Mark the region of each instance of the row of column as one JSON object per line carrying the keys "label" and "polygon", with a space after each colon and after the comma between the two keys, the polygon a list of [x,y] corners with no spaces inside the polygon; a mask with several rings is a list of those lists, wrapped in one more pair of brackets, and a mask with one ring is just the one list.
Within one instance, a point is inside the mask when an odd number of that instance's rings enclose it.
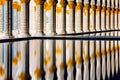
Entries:
{"label": "row of column", "polygon": [[[83,0],[76,0],[76,4],[75,6],[75,1],[68,0],[66,5],[66,1],[64,0],[58,0],[58,1],[57,5],[56,2],[53,0],[46,0],[46,2],[37,0],[30,0],[32,1],[26,0],[21,1],[19,0],[7,1],[2,0],[1,3],[1,32],[5,33],[0,35],[8,35],[8,34],[16,36],[15,35],[15,34],[20,33],[20,35],[24,35],[28,36],[28,32],[31,36],[33,36],[37,34],[38,36],[43,34],[43,33],[47,35],[54,35],[55,33],[59,34],[72,33],[78,33],[95,31],[114,30],[118,30],[119,28],[119,3],[120,1],[116,0],[103,0],[101,1],[99,0],[95,2],[95,0],[91,0],[91,2],[90,2],[87,0],[81,1]],[[11,15],[13,16],[11,20]],[[11,11],[11,7],[12,5],[12,9]],[[12,2],[13,4],[10,3]]]}

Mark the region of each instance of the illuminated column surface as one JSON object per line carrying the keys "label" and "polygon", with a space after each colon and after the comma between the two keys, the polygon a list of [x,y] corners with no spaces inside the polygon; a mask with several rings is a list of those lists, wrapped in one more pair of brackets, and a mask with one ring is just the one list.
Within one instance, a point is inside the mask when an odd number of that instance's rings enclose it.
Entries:
{"label": "illuminated column surface", "polygon": [[34,80],[42,80],[43,70],[42,71],[43,65],[43,57],[42,59],[43,55],[42,52],[43,54],[43,41],[41,40],[31,40],[30,43],[30,59],[29,57],[30,61],[29,59],[30,67],[30,71],[31,79]]}
{"label": "illuminated column surface", "polygon": [[55,10],[56,6],[55,8],[56,2],[53,0],[46,0],[45,5],[44,3],[45,16],[45,22],[47,23],[44,23],[45,27],[45,34],[48,35],[55,35],[55,16],[56,18],[55,14]]}
{"label": "illuminated column surface", "polygon": [[91,4],[89,16],[90,16],[89,28],[91,32],[95,31],[95,9],[96,11],[95,4],[95,0],[91,0]]}
{"label": "illuminated column surface", "polygon": [[[96,64],[96,76],[97,80],[100,80],[101,76],[101,65],[100,54],[101,56],[100,51],[100,41],[96,41],[95,44],[96,42],[96,59],[97,57],[96,61],[97,59]],[[96,34],[96,36],[101,36],[98,34]]]}
{"label": "illuminated column surface", "polygon": [[[113,77],[114,75],[115,66],[114,59],[114,44],[113,46],[114,42],[113,44],[114,41],[110,41],[110,45],[111,55],[111,72]],[[114,33],[112,31],[110,35],[113,36]]]}
{"label": "illuminated column surface", "polygon": [[[106,47],[107,59],[107,66],[106,64],[107,68],[106,71],[107,69],[107,76],[109,80],[110,76],[110,41],[108,40],[106,40]],[[110,32],[108,32],[107,31],[106,36],[110,36]]]}
{"label": "illuminated column surface", "polygon": [[115,11],[114,15],[115,17],[114,16],[115,21],[114,25],[116,26],[114,26],[116,31],[117,29],[118,31],[118,9],[119,11],[118,6],[118,0],[115,0],[115,9],[114,7]]}
{"label": "illuminated column surface", "polygon": [[59,34],[65,34],[65,22],[66,18],[65,13],[66,15],[65,11],[66,3],[65,5],[65,0],[58,0],[58,2],[56,8],[56,33]]}
{"label": "illuminated column surface", "polygon": [[29,22],[30,20],[29,27],[29,33],[32,37],[34,33],[35,35],[35,31],[36,19],[36,5],[34,0],[30,0],[29,15],[29,19],[30,17]]}
{"label": "illuminated column surface", "polygon": [[107,0],[107,4],[106,13],[106,30],[110,30],[110,0]]}
{"label": "illuminated column surface", "polygon": [[[89,44],[90,48],[89,46],[90,59],[90,65],[91,63],[90,68],[90,80],[95,80],[95,41],[93,40],[88,41],[91,42]],[[91,34],[91,36],[95,36],[93,35]]]}
{"label": "illuminated column surface", "polygon": [[81,48],[82,43],[81,45],[82,41],[78,40],[76,40],[75,43],[75,55],[76,69],[76,80],[82,80],[82,74],[83,76],[82,71],[82,55],[81,53],[82,47]]}
{"label": "illuminated column surface", "polygon": [[110,18],[110,29],[113,30],[114,30],[114,0],[111,0],[111,5]]}
{"label": "illuminated column surface", "polygon": [[74,0],[67,0],[68,2],[67,6],[66,7],[66,31],[69,35],[69,33],[74,33],[74,29],[75,25],[73,24],[75,24],[74,19],[75,18],[74,9],[75,7]]}
{"label": "illuminated column surface", "polygon": [[[102,60],[102,79],[105,80],[106,74],[106,65],[107,67],[106,62],[106,56],[105,45],[105,41],[103,40],[101,40],[101,48]],[[105,33],[101,33],[101,36],[105,36]]]}
{"label": "illuminated column surface", "polygon": [[[119,41],[115,40],[115,62],[116,66],[115,64],[116,68],[115,66],[116,72],[117,75],[118,73],[118,55],[119,57],[118,52],[119,52],[118,49],[118,42]],[[118,0],[115,0],[115,30],[119,30],[118,29],[118,9],[119,11],[118,4],[119,4]],[[116,31],[115,32],[115,36],[118,36],[118,32]]]}
{"label": "illuminated column surface", "polygon": [[89,0],[84,0],[83,15],[83,20],[82,18],[83,22],[83,32],[89,32]]}
{"label": "illuminated column surface", "polygon": [[97,30],[95,31],[100,31],[100,15],[101,5],[100,0],[97,0],[97,4],[96,13],[96,22],[95,20],[96,24],[96,27],[95,25],[96,28],[95,29]]}
{"label": "illuminated column surface", "polygon": [[[118,14],[119,8],[118,4],[119,4],[118,0],[115,0],[115,30],[119,30],[118,29]],[[118,62],[118,41],[115,41],[115,62],[116,66],[115,64],[116,74],[118,74],[118,65],[119,67]],[[116,31],[115,32],[115,36],[118,36],[118,32]]]}
{"label": "illuminated column surface", "polygon": [[[101,41],[101,44],[102,48],[101,46],[102,59],[102,79],[105,80],[106,74],[106,58],[105,54],[106,56],[105,47],[105,41]],[[102,4],[101,15],[101,29],[103,32],[106,28],[105,22],[106,23],[105,21],[107,19],[105,18],[106,16],[105,17],[106,5],[106,0],[102,0]],[[103,33],[100,34],[103,36],[105,36],[105,34]]]}
{"label": "illuminated column surface", "polygon": [[76,4],[75,11],[75,32],[77,33],[81,33],[82,31],[82,11],[83,5],[82,4],[82,0],[76,0],[77,6]]}
{"label": "illuminated column surface", "polygon": [[106,17],[105,19],[106,15],[105,17],[106,5],[106,0],[102,0],[102,4],[101,15],[101,29],[102,31],[106,30],[106,24],[105,26],[106,21],[105,23]]}

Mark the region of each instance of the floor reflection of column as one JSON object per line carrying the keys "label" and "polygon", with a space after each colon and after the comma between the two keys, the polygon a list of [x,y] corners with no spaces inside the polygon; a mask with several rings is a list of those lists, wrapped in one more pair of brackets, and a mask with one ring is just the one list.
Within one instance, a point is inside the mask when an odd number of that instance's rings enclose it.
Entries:
{"label": "floor reflection of column", "polygon": [[[89,43],[89,49],[90,61],[90,80],[95,80],[95,41],[94,40],[90,40]],[[93,34],[92,36],[94,36]]]}
{"label": "floor reflection of column", "polygon": [[[119,41],[115,40],[115,47],[114,45],[115,49],[115,68],[116,76],[118,73],[118,55],[119,57],[118,52],[118,42]],[[115,35],[117,38],[117,32],[116,30]]]}
{"label": "floor reflection of column", "polygon": [[[108,40],[106,40],[106,47],[107,59],[107,66],[106,64],[107,68],[107,76],[109,80],[110,78],[110,67],[111,69],[110,64],[110,41]],[[110,33],[108,32],[107,31],[106,36],[110,36]]]}
{"label": "floor reflection of column", "polygon": [[41,40],[31,40],[30,43],[30,55],[29,59],[30,67],[30,71],[31,79],[34,80],[42,80],[42,75],[43,77],[42,73],[43,75],[43,69],[42,71],[43,65],[43,50],[42,52],[43,48],[43,41]]}
{"label": "floor reflection of column", "polygon": [[54,75],[55,77],[54,73],[55,69],[55,41],[53,40],[45,40],[45,52],[44,65],[46,66],[45,73],[46,71],[45,79],[48,80],[54,80]]}
{"label": "floor reflection of column", "polygon": [[73,55],[75,55],[76,69],[76,80],[82,80],[82,74],[83,76],[82,71],[82,53],[81,55],[82,50],[81,52],[82,46],[81,48],[82,44],[81,45],[82,41],[78,40],[76,40],[75,43],[75,54]]}
{"label": "floor reflection of column", "polygon": [[[101,49],[102,59],[102,79],[105,80],[106,76],[106,57],[105,44],[105,40],[101,40],[101,44],[99,45],[101,45]],[[101,36],[105,36],[105,33],[101,33]]]}
{"label": "floor reflection of column", "polygon": [[67,71],[68,77],[67,75],[67,80],[74,80],[73,70],[74,68],[74,46],[73,48],[74,44],[74,41],[72,40],[66,40],[66,61],[67,67]]}
{"label": "floor reflection of column", "polygon": [[[110,41],[111,53],[111,68],[112,78],[114,75],[115,66],[114,61],[114,41]],[[113,36],[113,34],[115,33],[111,32],[111,36]]]}
{"label": "floor reflection of column", "polygon": [[83,77],[84,80],[89,80],[89,54],[88,47],[89,43],[88,45],[88,40],[83,40],[82,49],[83,61],[84,68]]}
{"label": "floor reflection of column", "polygon": [[29,74],[28,73],[29,69],[29,65],[28,62],[29,64],[28,59],[28,55],[29,57],[28,52],[29,45],[28,41],[21,41],[20,43],[19,41],[18,47],[19,45],[18,54],[17,52],[18,60],[18,69],[16,73],[16,78],[14,79],[18,79],[22,80],[26,79]]}
{"label": "floor reflection of column", "polygon": [[8,51],[8,45],[6,44],[5,46],[4,43],[2,43],[0,44],[1,48],[0,46],[1,50],[1,62],[2,62],[0,66],[0,71],[1,75],[0,73],[0,79],[2,80],[7,79],[7,76],[8,72],[7,74],[8,70],[8,66],[7,68],[8,64],[7,66],[8,60],[7,61],[8,56],[8,52],[3,52],[6,50]]}
{"label": "floor reflection of column", "polygon": [[[100,79],[101,77],[101,59],[100,54],[101,56],[100,51],[100,41],[98,40],[96,40],[96,61],[97,59],[96,64],[96,79],[98,80],[102,80]],[[96,34],[96,36],[101,36],[98,34]]]}
{"label": "floor reflection of column", "polygon": [[56,40],[56,62],[57,72],[57,76],[58,80],[64,80],[64,75],[65,61],[65,52],[64,54],[65,50],[64,52],[65,48],[65,44],[64,46],[65,42],[64,40]]}

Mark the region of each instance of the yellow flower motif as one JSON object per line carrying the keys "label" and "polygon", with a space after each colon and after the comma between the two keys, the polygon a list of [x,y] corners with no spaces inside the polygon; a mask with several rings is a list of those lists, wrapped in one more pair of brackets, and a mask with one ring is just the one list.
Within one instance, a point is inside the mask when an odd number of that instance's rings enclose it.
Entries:
{"label": "yellow flower motif", "polygon": [[2,66],[0,66],[0,76],[2,76],[6,73],[5,72]]}
{"label": "yellow flower motif", "polygon": [[94,59],[95,58],[95,54],[93,52],[90,56],[90,59]]}
{"label": "yellow flower motif", "polygon": [[85,54],[84,59],[85,62],[89,60],[89,56],[87,54],[86,56]]}
{"label": "yellow flower motif", "polygon": [[55,69],[53,65],[51,65],[48,70],[50,72],[48,73],[53,73]]}
{"label": "yellow flower motif", "polygon": [[49,63],[51,61],[51,57],[49,56],[48,55],[47,62]]}
{"label": "yellow flower motif", "polygon": [[95,5],[91,5],[92,10],[95,11],[96,10],[96,6]]}
{"label": "yellow flower motif", "polygon": [[20,6],[19,4],[17,9],[19,13],[21,10],[21,5]]}
{"label": "yellow flower motif", "polygon": [[48,11],[50,10],[52,6],[56,5],[55,1],[53,0],[49,0],[49,2],[45,2],[44,5],[45,10]]}
{"label": "yellow flower motif", "polygon": [[75,58],[76,64],[80,64],[82,62],[82,58],[81,57],[77,57]]}
{"label": "yellow flower motif", "polygon": [[108,16],[109,11],[107,9],[106,12],[106,16]]}
{"label": "yellow flower motif", "polygon": [[110,11],[111,8],[109,7],[108,6],[107,11]]}
{"label": "yellow flower motif", "polygon": [[42,77],[42,70],[38,68],[36,68],[36,70],[34,71],[34,75],[37,79],[38,78]]}
{"label": "yellow flower motif", "polygon": [[110,54],[110,49],[108,49],[106,50],[107,54]]}
{"label": "yellow flower motif", "polygon": [[71,59],[70,58],[67,62],[67,66],[70,67],[72,67],[74,65],[74,61]]}
{"label": "yellow flower motif", "polygon": [[15,56],[12,60],[12,64],[17,65],[18,63],[18,61],[16,57]]}
{"label": "yellow flower motif", "polygon": [[57,46],[56,50],[56,54],[61,54],[62,52],[61,48],[58,46]]}
{"label": "yellow flower motif", "polygon": [[66,10],[66,14],[69,14],[71,12],[68,10]]}
{"label": "yellow flower motif", "polygon": [[62,7],[66,7],[64,6],[66,5],[65,0],[60,0],[60,4]]}
{"label": "yellow flower motif", "polygon": [[110,14],[113,14],[114,12],[114,8],[112,8],[110,12]]}
{"label": "yellow flower motif", "polygon": [[25,73],[22,72],[18,78],[18,80],[25,80]]}
{"label": "yellow flower motif", "polygon": [[63,70],[65,66],[63,61],[62,63],[61,61],[60,65],[60,69],[62,69]]}
{"label": "yellow flower motif", "polygon": [[95,8],[95,5],[91,5],[91,10],[90,15],[92,15],[95,10],[96,6]]}
{"label": "yellow flower motif", "polygon": [[18,2],[13,2],[12,5],[13,9],[17,9],[18,7]]}
{"label": "yellow flower motif", "polygon": [[101,12],[105,12],[106,11],[106,7],[105,6],[103,7],[102,8]]}
{"label": "yellow flower motif", "polygon": [[47,60],[48,59],[44,58],[44,65],[47,65]]}
{"label": "yellow flower motif", "polygon": [[60,7],[56,6],[56,13],[61,13],[62,11],[62,7]]}
{"label": "yellow flower motif", "polygon": [[49,55],[48,58],[44,58],[44,65],[46,65],[51,61],[51,57]]}
{"label": "yellow flower motif", "polygon": [[71,9],[75,7],[74,1],[68,1],[68,7]]}
{"label": "yellow flower motif", "polygon": [[100,57],[100,52],[98,51],[96,51],[96,57]]}
{"label": "yellow flower motif", "polygon": [[17,55],[18,59],[21,60],[21,52],[19,51],[18,50]]}
{"label": "yellow flower motif", "polygon": [[87,4],[86,3],[83,9],[83,13],[86,17],[87,13],[88,9],[89,9],[89,5]]}
{"label": "yellow flower motif", "polygon": [[89,10],[89,4],[85,4],[83,9],[88,10]]}
{"label": "yellow flower motif", "polygon": [[102,7],[98,6],[97,5],[96,12],[100,12],[101,8]]}
{"label": "yellow flower motif", "polygon": [[44,0],[35,0],[33,1],[37,4],[35,5],[40,5],[44,3]]}
{"label": "yellow flower motif", "polygon": [[103,50],[101,51],[102,55],[105,55],[105,50]]}
{"label": "yellow flower motif", "polygon": [[77,2],[77,6],[75,7],[75,11],[81,10],[83,7],[83,6],[81,2]]}

